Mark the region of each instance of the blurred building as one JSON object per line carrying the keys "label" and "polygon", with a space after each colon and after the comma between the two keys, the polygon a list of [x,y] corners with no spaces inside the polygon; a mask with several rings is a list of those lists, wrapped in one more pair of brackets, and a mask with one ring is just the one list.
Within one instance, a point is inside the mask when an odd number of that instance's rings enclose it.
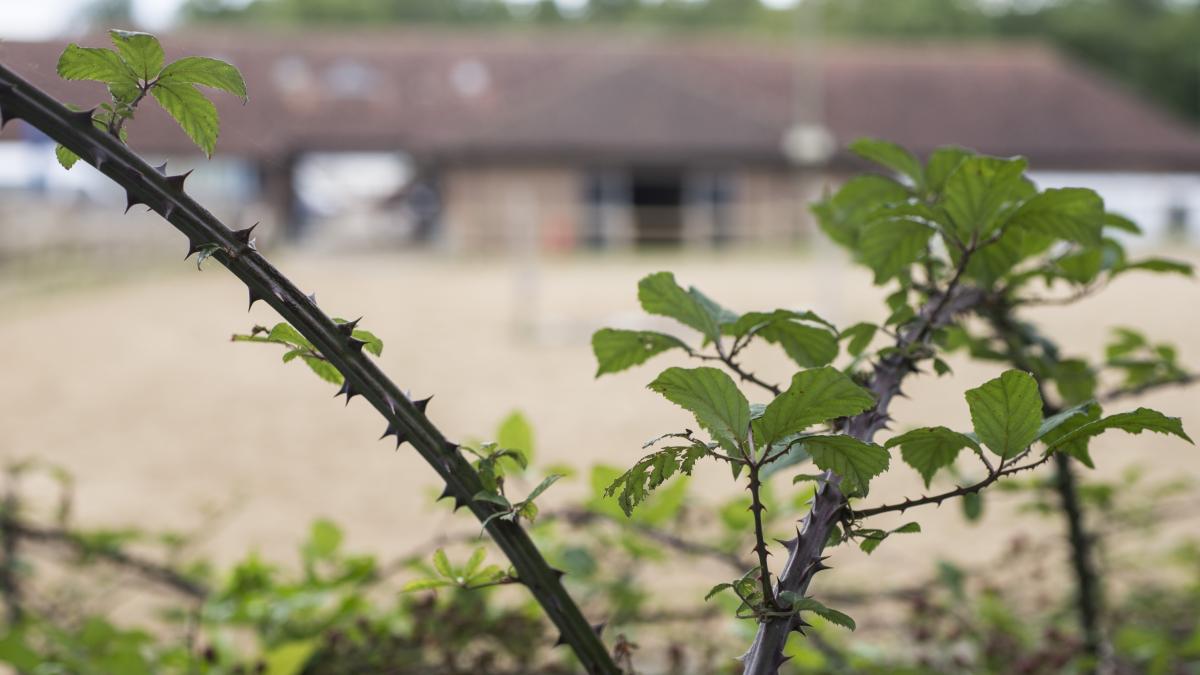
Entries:
{"label": "blurred building", "polygon": [[[733,40],[642,38],[585,33],[401,33],[247,35],[208,32],[165,37],[169,57],[200,53],[230,60],[244,72],[252,95],[249,105],[215,92],[223,124],[215,161],[204,163],[166,115],[147,104],[131,129],[133,147],[151,157],[186,157],[184,165],[204,164],[209,196],[234,212],[266,213],[292,241],[364,243],[430,241],[458,250],[486,250],[516,244],[554,249],[613,248],[649,243],[681,243],[703,246],[732,242],[778,242],[802,239],[810,229],[807,204],[837,180],[864,167],[843,151],[845,143],[864,134],[889,139],[923,155],[939,145],[957,144],[998,155],[1024,154],[1049,183],[1093,185],[1150,229],[1193,227],[1200,200],[1200,135],[1114,84],[1038,45],[942,43],[925,46],[834,44],[818,50]],[[53,72],[62,43],[0,43],[0,61],[69,103],[94,104],[105,94],[98,84],[61,82]],[[0,138],[28,148],[45,141],[14,123]],[[23,177],[44,191],[50,177]],[[79,41],[100,46],[103,37]]]}

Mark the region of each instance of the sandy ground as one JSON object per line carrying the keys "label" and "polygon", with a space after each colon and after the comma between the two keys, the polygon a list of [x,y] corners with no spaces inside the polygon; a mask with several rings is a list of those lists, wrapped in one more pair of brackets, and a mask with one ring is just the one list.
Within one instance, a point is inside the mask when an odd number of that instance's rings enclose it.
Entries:
{"label": "sandy ground", "polygon": [[[262,302],[246,315],[244,289],[217,264],[198,274],[190,263],[142,268],[136,261],[116,277],[22,272],[0,274],[0,458],[40,457],[68,468],[78,478],[76,506],[84,523],[188,529],[202,522],[206,507],[235,504],[202,547],[225,562],[254,546],[273,559],[289,560],[313,517],[330,517],[345,526],[350,547],[387,556],[403,552],[448,529],[475,527],[468,517],[431,504],[435,476],[411,450],[376,441],[383,424],[360,398],[347,406],[300,364],[280,364],[280,349],[228,342],[231,333],[278,320]],[[668,268],[731,308],[744,311],[782,306],[811,309],[840,325],[882,318],[880,294],[833,250],[802,255],[719,254],[589,257],[544,260],[535,270],[502,258],[453,260],[432,256],[327,257],[294,253],[275,256],[277,264],[334,315],[357,317],[387,342],[381,364],[399,385],[421,396],[436,394],[429,413],[451,438],[489,437],[497,421],[513,409],[523,410],[536,426],[539,464],[631,464],[646,439],[687,424],[686,415],[644,388],[657,372],[653,365],[596,380],[588,337],[603,325],[666,327],[637,310],[635,284],[645,273]],[[1200,368],[1200,283],[1175,277],[1132,275],[1078,306],[1032,311],[1072,354],[1098,357],[1113,325],[1133,325],[1180,347],[1182,362]],[[965,525],[957,507],[920,512],[925,532],[890,542],[869,559],[855,549],[837,553],[841,579],[870,579],[872,584],[899,585],[926,575],[930,558],[991,561],[1015,532],[1056,533],[1057,523],[1015,517],[1002,500],[993,500],[983,525]],[[918,378],[894,411],[902,427],[933,422],[965,427],[968,419],[961,392],[994,375],[994,370],[955,362],[955,378]],[[1105,437],[1094,452],[1106,478],[1149,457],[1156,476],[1200,478],[1200,452],[1179,441],[1149,435]],[[1200,389],[1173,389],[1123,405],[1150,404],[1190,422],[1191,435],[1200,437]],[[920,491],[919,476],[903,465],[878,482],[871,502]],[[717,501],[736,491],[722,470],[702,471],[694,482],[693,500]],[[784,382],[788,363],[768,347],[750,355],[755,370]],[[579,482],[550,490],[545,501],[560,504],[583,491]]]}

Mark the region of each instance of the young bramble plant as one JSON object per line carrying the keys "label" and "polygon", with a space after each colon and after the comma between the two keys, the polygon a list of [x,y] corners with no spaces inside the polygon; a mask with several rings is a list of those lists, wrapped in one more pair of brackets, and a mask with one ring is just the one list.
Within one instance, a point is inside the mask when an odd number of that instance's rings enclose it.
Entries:
{"label": "young bramble plant", "polygon": [[[881,323],[860,322],[842,330],[812,312],[783,309],[735,314],[694,288],[685,290],[665,271],[641,281],[638,297],[645,311],[675,319],[702,336],[698,344],[652,331],[601,330],[592,339],[601,374],[623,371],[671,349],[717,367],[667,368],[650,388],[692,413],[706,437],[689,430],[671,431],[645,447],[666,443],[625,472],[600,472],[624,514],[661,507],[665,482],[707,460],[726,463],[735,481],[746,480],[756,561],[744,575],[709,592],[737,595],[737,616],[757,621],[757,635],[743,659],[744,673],[774,673],[783,661],[785,641],[813,615],[852,629],[855,622],[808,595],[812,575],[826,568],[823,549],[853,539],[868,553],[892,534],[920,532],[917,522],[889,530],[865,525],[873,517],[960,497],[978,512],[980,492],[1003,478],[1054,462],[1064,496],[1070,492],[1069,460],[1090,465],[1090,439],[1110,429],[1168,434],[1189,441],[1180,421],[1145,407],[1104,417],[1100,404],[1148,389],[1191,380],[1169,346],[1155,345],[1133,331],[1122,332],[1101,366],[1062,356],[1054,342],[1016,316],[1021,306],[1071,302],[1132,271],[1191,274],[1190,265],[1162,259],[1129,260],[1115,233],[1137,233],[1135,224],[1106,211],[1098,195],[1082,188],[1039,190],[1026,176],[1024,159],[982,156],[961,148],[939,148],[923,162],[893,143],[861,139],[850,148],[889,172],[856,177],[813,207],[820,227],[891,291]],[[520,523],[538,515],[534,500],[558,478],[551,474],[519,502],[506,497],[505,477],[527,466],[529,458],[504,441],[467,447],[448,441],[424,413],[429,399],[412,400],[362,352],[379,355],[383,343],[353,323],[328,317],[254,248],[250,229],[232,232],[183,192],[183,175],[166,177],[124,147],[125,125],[147,94],[160,103],[208,155],[217,137],[216,110],[195,85],[217,88],[245,97],[245,85],[231,65],[195,56],[163,67],[162,48],[152,36],[114,31],[116,51],[69,46],[59,65],[64,77],[107,83],[113,100],[95,112],[72,112],[0,65],[0,123],[22,118],[61,143],[64,166],[81,157],[125,188],[131,205],[145,204],[175,225],[189,239],[189,252],[218,261],[248,285],[251,303],[263,299],[286,321],[233,339],[282,344],[285,361],[299,358],[350,398],[361,394],[387,421],[386,435],[411,444],[447,485],[441,496],[473,512],[513,565],[499,577],[474,556],[459,569],[435,554],[437,583],[471,588],[517,581],[529,589],[589,672],[616,673],[618,666]],[[905,431],[878,445],[873,436],[893,422],[889,406],[906,380],[928,363],[939,376],[951,373],[941,354],[955,349],[1007,365],[1003,374],[965,392],[973,428],[968,432],[940,426]],[[788,557],[773,573],[768,560],[770,476],[807,461],[821,471],[796,474],[794,482],[815,483],[810,510],[794,537],[782,542]],[[937,494],[860,508],[874,478],[895,467],[892,450],[929,485],[963,458],[974,458],[983,477]],[[743,368],[740,356],[765,344],[781,349],[799,368],[782,386]],[[1110,392],[1097,391],[1102,374],[1115,371],[1124,374],[1124,385]],[[1074,558],[1083,560],[1086,538],[1072,522]],[[729,373],[765,397],[753,405]],[[984,335],[966,318],[986,324]],[[722,509],[722,521],[740,522]]]}
{"label": "young bramble plant", "polygon": [[455,509],[465,507],[478,519],[510,561],[520,583],[530,591],[587,671],[598,673],[619,672],[600,637],[564,588],[561,571],[551,568],[518,520],[536,517],[534,500],[557,479],[551,475],[522,500],[511,504],[502,492],[489,490],[458,444],[448,440],[425,414],[430,398],[414,399],[396,385],[363,352],[378,354],[382,344],[349,322],[333,319],[318,308],[314,296],[303,293],[263,257],[254,244],[252,227],[233,232],[184,192],[186,173],[168,177],[164,167],[153,168],[125,146],[125,125],[147,94],[158,102],[209,156],[219,133],[216,109],[195,87],[199,85],[229,91],[245,98],[245,84],[235,68],[214,59],[189,57],[164,66],[163,51],[156,38],[147,34],[112,31],[111,36],[117,51],[69,46],[59,61],[63,78],[95,80],[107,84],[113,99],[95,111],[74,112],[0,65],[0,126],[20,118],[63,145],[58,154],[66,167],[82,159],[121,186],[127,193],[127,209],[139,203],[158,213],[188,237],[188,256],[216,260],[248,286],[250,305],[261,300],[280,313],[286,323],[234,339],[278,343],[288,348],[283,360],[301,359],[323,378],[340,384],[347,401],[362,395],[388,422],[383,437],[394,436],[398,446],[409,442],[445,484],[442,498],[453,499]]}
{"label": "young bramble plant", "polygon": [[[728,463],[735,481],[745,472],[754,520],[756,566],[738,580],[713,587],[708,596],[730,590],[742,601],[736,616],[759,621],[758,635],[743,660],[747,674],[776,672],[789,633],[807,626],[799,614],[808,611],[850,628],[854,625],[805,595],[813,574],[825,568],[823,549],[853,539],[869,554],[890,534],[921,531],[916,522],[892,530],[864,527],[867,518],[959,497],[972,498],[1003,477],[1038,468],[1060,454],[1088,460],[1089,439],[1111,429],[1169,434],[1190,442],[1179,420],[1145,407],[1104,417],[1096,400],[1073,400],[1071,407],[1054,406],[1043,397],[1041,376],[1053,366],[1086,376],[1078,362],[1054,362],[1047,347],[1036,364],[965,331],[958,319],[970,313],[992,321],[1010,320],[1015,307],[1080,297],[1133,270],[1190,274],[1190,265],[1162,259],[1129,261],[1113,231],[1137,232],[1133,223],[1105,211],[1098,194],[1081,188],[1039,190],[1025,175],[1025,159],[990,157],[952,146],[938,149],[923,163],[897,145],[865,138],[850,145],[854,152],[885,167],[890,175],[859,175],[812,208],[823,231],[873,272],[876,285],[893,286],[882,324],[858,323],[842,331],[812,312],[783,309],[737,314],[694,288],[683,289],[668,271],[649,275],[638,284],[638,298],[645,312],[673,319],[700,334],[700,345],[659,332],[602,329],[592,337],[598,375],[619,372],[672,349],[723,367],[667,368],[648,387],[691,413],[708,438],[699,438],[690,430],[669,433],[646,445],[677,441],[642,458],[608,487],[628,516],[650,492],[677,474],[689,474],[702,459]],[[941,426],[912,429],[877,445],[872,438],[892,421],[889,408],[904,381],[928,361],[939,376],[951,372],[938,352],[968,345],[973,354],[1018,366],[965,393],[973,429],[963,432]],[[809,512],[795,537],[783,543],[789,558],[774,574],[769,565],[768,535],[763,526],[763,478],[784,468],[810,460],[822,473],[795,476],[819,484]],[[927,487],[966,450],[978,461],[984,477],[940,493],[873,507],[860,507],[854,502],[869,495],[870,481],[893,467],[891,449],[900,447],[900,459],[918,472]],[[1184,377],[1169,348],[1150,349],[1143,338],[1129,337],[1109,357],[1111,365],[1129,370],[1129,386],[1148,386]],[[785,389],[745,369],[738,358],[754,343],[778,346],[799,368]],[[727,371],[769,398],[753,405]],[[1038,281],[1048,292],[1069,286],[1073,295],[1053,300],[1033,294]],[[872,349],[879,334],[888,337],[886,345]],[[843,342],[848,358],[835,368]],[[1149,350],[1149,364],[1131,356]]]}
{"label": "young bramble plant", "polygon": [[[82,47],[72,43],[62,53],[57,66],[58,73],[63,79],[96,81],[106,84],[112,102],[101,103],[91,116],[94,125],[125,141],[127,136],[126,122],[132,119],[138,105],[148,95],[158,103],[208,157],[212,156],[219,132],[219,122],[216,107],[196,86],[202,86],[228,92],[248,102],[247,88],[242,76],[235,67],[223,61],[209,57],[189,56],[164,65],[164,51],[156,37],[147,33],[111,30],[109,34],[115,49]],[[64,168],[70,169],[80,157],[61,144],[56,147],[56,156]]]}

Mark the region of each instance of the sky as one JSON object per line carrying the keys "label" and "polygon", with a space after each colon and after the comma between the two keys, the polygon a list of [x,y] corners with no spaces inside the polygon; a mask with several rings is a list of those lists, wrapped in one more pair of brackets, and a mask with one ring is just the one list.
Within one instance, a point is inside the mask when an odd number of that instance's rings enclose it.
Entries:
{"label": "sky", "polygon": [[[82,8],[88,4],[88,0],[37,0],[33,2],[22,0],[0,0],[0,39],[30,40],[57,37],[70,34],[76,27],[71,24]],[[169,26],[174,15],[185,0],[133,0],[135,16],[141,26],[149,30],[160,30]],[[796,0],[763,0],[769,6],[789,6]],[[583,0],[559,0],[566,4],[577,4]]]}

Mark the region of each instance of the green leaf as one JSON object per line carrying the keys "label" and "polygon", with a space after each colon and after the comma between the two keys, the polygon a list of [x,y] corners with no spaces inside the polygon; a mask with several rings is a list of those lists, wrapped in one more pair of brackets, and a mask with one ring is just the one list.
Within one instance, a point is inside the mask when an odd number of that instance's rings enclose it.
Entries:
{"label": "green leaf", "polygon": [[473,500],[487,502],[495,504],[507,510],[512,509],[512,505],[508,499],[502,495],[484,490],[482,490],[473,495]]}
{"label": "green leaf", "polygon": [[477,572],[467,576],[466,583],[470,585],[491,583],[499,580],[508,575],[497,565],[489,565]]}
{"label": "green leaf", "polygon": [[946,181],[957,169],[964,160],[975,154],[969,150],[955,146],[943,146],[934,150],[928,158],[924,172],[926,189],[930,193],[940,193],[944,188]]}
{"label": "green leaf", "polygon": [[[657,488],[677,472],[690,475],[699,459],[711,453],[702,443],[689,446],[670,447],[642,458],[629,470],[615,477],[603,490],[603,496],[612,496],[620,490],[617,501],[620,508],[626,516],[632,516],[634,508],[648,497],[649,493]],[[598,481],[607,481],[612,474],[599,468],[593,472],[592,482],[595,487],[599,486]],[[600,501],[602,511],[604,502]]]}
{"label": "green leaf", "polygon": [[1036,382],[1032,376],[1022,371],[1010,370],[965,394],[970,410],[972,422],[976,433],[984,445],[1002,458],[1007,459],[1019,454],[1037,438],[1039,427],[1042,422],[1042,402]]}
{"label": "green leaf", "polygon": [[827,366],[795,373],[788,389],[773,400],[765,409],[762,416],[754,421],[755,443],[760,446],[778,441],[789,435],[801,432],[815,424],[839,417],[851,416],[870,408],[875,402],[871,394],[835,368]]}
{"label": "green leaf", "polygon": [[851,142],[848,146],[849,150],[866,159],[874,162],[910,178],[918,189],[924,184],[924,173],[918,159],[901,146],[887,141],[870,138],[861,138]]}
{"label": "green leaf", "polygon": [[1140,270],[1157,273],[1174,273],[1189,277],[1194,275],[1193,266],[1189,263],[1161,258],[1150,258],[1142,260],[1125,263],[1116,266],[1111,273],[1115,276],[1119,274],[1131,271]]}
{"label": "green leaf", "polygon": [[87,80],[136,87],[138,83],[135,75],[116,52],[103,48],[85,48],[72,43],[68,45],[60,57],[57,66],[58,75],[67,80]]}
{"label": "green leaf", "polygon": [[137,77],[146,82],[152,81],[162,70],[164,58],[163,50],[158,40],[152,35],[146,33],[117,30],[110,30],[109,34],[122,59]]}
{"label": "green leaf", "polygon": [[615,373],[645,362],[655,355],[674,348],[690,351],[686,343],[672,336],[652,331],[635,331],[604,328],[594,333],[592,339],[592,347],[598,363],[597,377],[607,373]]}
{"label": "green leaf", "polygon": [[319,519],[312,524],[308,540],[305,546],[305,553],[315,559],[325,559],[336,553],[343,540],[343,534],[336,524],[326,519]]}
{"label": "green leaf", "polygon": [[1057,239],[1077,242],[1086,246],[1098,246],[1101,241],[1101,232],[1105,216],[1103,200],[1093,190],[1082,188],[1046,189],[1025,201],[1013,214],[1007,223],[1010,228],[1024,229]]}
{"label": "green leaf", "polygon": [[28,645],[20,628],[15,627],[6,631],[0,638],[0,663],[10,664],[16,672],[33,672],[44,662],[42,656]]}
{"label": "green leaf", "polygon": [[486,547],[480,546],[475,549],[462,570],[462,576],[469,578],[473,577],[486,557]]}
{"label": "green leaf", "polygon": [[218,59],[195,56],[190,56],[178,60],[166,66],[159,76],[160,81],[168,79],[187,84],[196,84],[224,91],[236,95],[245,103],[248,99],[246,85],[242,76],[236,67]]}
{"label": "green leaf", "polygon": [[322,379],[333,384],[340,385],[344,383],[344,378],[333,364],[323,359],[305,354],[299,356],[311,370]]}
{"label": "green leaf", "polygon": [[1136,235],[1142,234],[1142,230],[1138,225],[1128,218],[1112,212],[1106,212],[1104,215],[1104,226]]}
{"label": "green leaf", "polygon": [[383,341],[371,332],[360,329],[356,329],[351,332],[353,337],[366,343],[363,347],[366,351],[376,356],[381,356],[383,348]]}
{"label": "green leaf", "polygon": [[647,276],[640,281],[638,287],[638,298],[644,310],[648,313],[673,318],[697,330],[712,340],[716,340],[720,334],[719,326],[707,307],[695,296],[682,289],[676,282],[672,272],[659,272]]}
{"label": "green leaf", "polygon": [[728,450],[736,452],[738,445],[747,435],[750,417],[748,401],[729,376],[719,369],[705,367],[692,369],[673,367],[663,372],[649,387],[674,403],[693,413],[698,423],[712,434],[714,439]]}
{"label": "green leaf", "polygon": [[813,205],[812,210],[820,227],[833,241],[851,250],[858,250],[861,229],[871,220],[874,213],[890,204],[905,202],[910,196],[908,190],[894,181],[881,176],[865,175],[850,179],[833,195]]}
{"label": "green leaf", "polygon": [[291,345],[305,348],[315,351],[315,346],[309,341],[298,331],[289,324],[285,322],[281,322],[274,325],[266,337],[270,340],[281,342]]}
{"label": "green leaf", "polygon": [[445,578],[453,580],[457,577],[443,548],[438,548],[433,555],[432,559],[433,565],[436,571]]}
{"label": "green leaf", "polygon": [[150,93],[165,111],[169,113],[192,140],[208,157],[212,156],[219,132],[219,124],[217,111],[213,103],[192,85],[173,81],[160,82],[151,88]]}
{"label": "green leaf", "polygon": [[836,331],[836,327],[831,323],[818,315],[810,311],[797,311],[780,309],[769,312],[749,312],[739,317],[734,321],[723,326],[724,333],[736,337],[743,337],[750,333],[756,333],[764,327],[773,323],[785,321],[815,323],[830,330]]}
{"label": "green leaf", "polygon": [[456,585],[449,580],[428,578],[429,579],[419,579],[410,581],[403,585],[401,589],[402,593],[419,591],[451,586]]}
{"label": "green leaf", "polygon": [[1096,374],[1088,363],[1081,359],[1063,359],[1052,365],[1052,376],[1060,396],[1065,403],[1073,405],[1090,399],[1094,396],[1097,384]]}
{"label": "green leaf", "polygon": [[770,343],[779,345],[790,358],[801,367],[812,367],[823,366],[833,361],[838,352],[838,344],[836,334],[825,328],[787,320],[771,321],[759,329],[756,334]]}
{"label": "green leaf", "polygon": [[1089,411],[1092,407],[1094,403],[1088,402],[1064,410],[1048,418],[1044,419],[1039,427],[1036,438],[1040,440],[1044,438],[1049,434],[1062,426],[1069,420],[1076,417],[1086,417]]}
{"label": "green leaf", "polygon": [[911,264],[920,258],[934,232],[931,227],[904,214],[902,209],[901,213],[889,212],[882,218],[874,221],[862,229],[859,252],[862,261],[875,272],[875,284],[882,284],[905,271]]}
{"label": "green leaf", "polygon": [[1007,159],[983,156],[973,156],[963,160],[946,181],[943,193],[944,209],[954,225],[958,238],[965,244],[975,237],[981,239],[992,233],[1000,224],[999,220],[1002,213],[1021,193],[1026,186],[1023,180],[1023,174],[1027,163],[1023,158]]}
{"label": "green leaf", "polygon": [[60,164],[64,169],[69,170],[77,163],[80,157],[64,146],[60,144],[56,144],[55,151],[56,158]]}
{"label": "green leaf", "polygon": [[[847,628],[853,631],[856,627],[855,621],[847,615],[839,611],[827,607],[821,603],[810,597],[802,597],[798,598],[791,592],[780,593],[781,600],[787,601],[792,612],[809,611],[839,626]],[[785,597],[784,593],[789,594]]]}
{"label": "green leaf", "polygon": [[849,340],[846,349],[849,354],[856,357],[862,354],[869,345],[878,330],[878,326],[874,324],[862,322],[853,325],[843,330],[839,336],[839,340]]}
{"label": "green leaf", "polygon": [[721,583],[712,587],[707,593],[704,598],[706,602],[719,593],[726,590],[734,588],[731,583]]}
{"label": "green leaf", "polygon": [[870,479],[886,471],[890,461],[890,454],[885,448],[871,443],[866,443],[845,435],[834,436],[812,436],[805,440],[804,446],[816,465],[823,470],[831,470],[843,478],[843,488],[846,493],[866,494]]}
{"label": "green leaf", "polygon": [[528,503],[532,502],[554,483],[563,477],[561,474],[551,474],[542,480],[534,489],[523,501],[524,503]]}
{"label": "green leaf", "polygon": [[[649,525],[663,525],[672,521],[680,512],[684,505],[687,495],[689,480],[686,475],[675,480],[668,486],[658,490],[640,505],[637,520]],[[701,456],[697,450],[697,457]]]}
{"label": "green leaf", "polygon": [[885,443],[885,448],[900,446],[902,459],[921,474],[927,488],[938,470],[953,464],[962,449],[968,447],[979,450],[978,444],[970,437],[942,426],[915,429],[892,438]]}
{"label": "green leaf", "polygon": [[512,411],[500,424],[497,430],[496,443],[503,449],[515,450],[521,454],[524,460],[523,464],[527,466],[533,457],[534,447],[533,429],[526,418],[518,411]]}
{"label": "green leaf", "polygon": [[808,437],[808,434],[792,434],[772,443],[768,452],[759,453],[765,457],[769,453],[775,453],[785,448],[789,448],[783,455],[767,464],[763,465],[760,470],[760,478],[765,481],[776,473],[811,459],[804,447],[801,439]]}
{"label": "green leaf", "polygon": [[1079,251],[1059,258],[1056,262],[1057,271],[1062,278],[1077,284],[1083,285],[1092,282],[1102,270],[1103,262],[1103,251],[1098,248],[1092,248]]}
{"label": "green leaf", "polygon": [[1065,419],[1061,424],[1046,432],[1040,439],[1048,448],[1053,447],[1055,451],[1068,454],[1090,468],[1096,468],[1088,450],[1090,438],[1082,435],[1059,444],[1059,440],[1083,426],[1099,419],[1102,410],[1098,404],[1092,403],[1087,406],[1085,414],[1079,415],[1073,415]]}
{"label": "green leaf", "polygon": [[1131,412],[1119,413],[1085,424],[1057,439],[1048,449],[1053,450],[1074,440],[1093,437],[1110,429],[1118,429],[1134,435],[1145,431],[1176,436],[1190,443],[1194,443],[1184,430],[1180,418],[1167,416],[1155,410],[1143,407]]}
{"label": "green leaf", "polygon": [[710,298],[694,286],[688,288],[688,294],[691,295],[719,326],[730,323],[736,322],[739,318],[737,314],[725,308],[715,301]]}
{"label": "green leaf", "polygon": [[979,492],[970,492],[963,495],[961,501],[964,517],[970,522],[978,522],[982,516],[984,508],[983,495]]}
{"label": "green leaf", "polygon": [[296,641],[286,642],[270,649],[265,656],[266,666],[265,675],[299,675],[317,650],[319,645],[316,638]]}
{"label": "green leaf", "polygon": [[869,555],[887,538],[886,534],[878,537],[864,538],[858,543],[861,550]]}

